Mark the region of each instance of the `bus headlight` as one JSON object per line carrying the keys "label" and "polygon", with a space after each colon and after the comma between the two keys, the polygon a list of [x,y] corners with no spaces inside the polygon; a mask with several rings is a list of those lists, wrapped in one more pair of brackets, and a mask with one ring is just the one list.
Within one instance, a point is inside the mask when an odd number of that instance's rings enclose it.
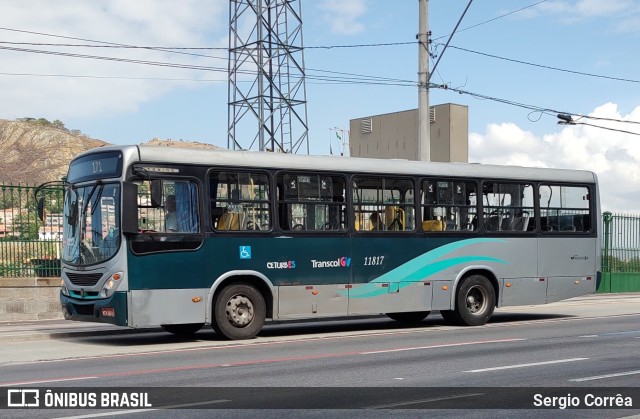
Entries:
{"label": "bus headlight", "polygon": [[61,290],[62,294],[65,296],[69,296],[69,293],[67,288],[65,284],[63,279],[61,279],[61,284],[60,282]]}
{"label": "bus headlight", "polygon": [[117,288],[122,281],[123,276],[123,272],[118,272],[113,274],[106,282],[103,288],[100,293],[102,298],[106,298],[111,296]]}

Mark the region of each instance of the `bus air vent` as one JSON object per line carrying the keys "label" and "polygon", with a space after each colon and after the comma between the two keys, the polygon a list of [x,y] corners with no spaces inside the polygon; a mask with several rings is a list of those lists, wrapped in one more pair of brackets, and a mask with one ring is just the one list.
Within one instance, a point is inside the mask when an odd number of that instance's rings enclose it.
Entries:
{"label": "bus air vent", "polygon": [[102,277],[102,273],[92,273],[88,274],[80,273],[74,273],[66,272],[67,276],[71,283],[77,286],[89,286],[87,287],[95,286]]}

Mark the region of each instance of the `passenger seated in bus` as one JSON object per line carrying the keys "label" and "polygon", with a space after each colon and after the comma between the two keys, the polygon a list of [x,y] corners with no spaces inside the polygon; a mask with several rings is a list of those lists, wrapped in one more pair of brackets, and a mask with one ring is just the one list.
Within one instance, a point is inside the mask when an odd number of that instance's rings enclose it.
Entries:
{"label": "passenger seated in bus", "polygon": [[376,212],[372,212],[369,218],[370,224],[370,230],[374,231],[375,230],[384,230],[384,225],[380,217],[379,213]]}

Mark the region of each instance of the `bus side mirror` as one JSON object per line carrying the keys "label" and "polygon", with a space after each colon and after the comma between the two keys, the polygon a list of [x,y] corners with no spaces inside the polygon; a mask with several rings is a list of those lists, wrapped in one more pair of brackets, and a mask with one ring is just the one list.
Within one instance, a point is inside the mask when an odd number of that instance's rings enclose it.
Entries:
{"label": "bus side mirror", "polygon": [[42,197],[37,200],[37,214],[39,219],[44,223],[45,221],[45,199],[46,198]]}
{"label": "bus side mirror", "polygon": [[122,218],[121,216],[122,230],[123,234],[136,234],[139,232],[138,225],[138,185],[126,181],[123,185],[123,191]]}
{"label": "bus side mirror", "polygon": [[153,208],[158,208],[162,206],[162,180],[151,180],[151,204]]}

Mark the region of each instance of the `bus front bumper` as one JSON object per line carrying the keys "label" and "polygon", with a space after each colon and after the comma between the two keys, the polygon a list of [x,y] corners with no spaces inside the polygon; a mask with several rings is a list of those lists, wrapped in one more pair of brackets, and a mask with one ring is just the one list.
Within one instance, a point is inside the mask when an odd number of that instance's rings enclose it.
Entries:
{"label": "bus front bumper", "polygon": [[106,299],[100,299],[82,300],[66,296],[60,292],[60,300],[64,317],[68,320],[90,322],[107,323],[122,326],[127,326],[127,297],[126,292],[116,292],[110,297]]}

